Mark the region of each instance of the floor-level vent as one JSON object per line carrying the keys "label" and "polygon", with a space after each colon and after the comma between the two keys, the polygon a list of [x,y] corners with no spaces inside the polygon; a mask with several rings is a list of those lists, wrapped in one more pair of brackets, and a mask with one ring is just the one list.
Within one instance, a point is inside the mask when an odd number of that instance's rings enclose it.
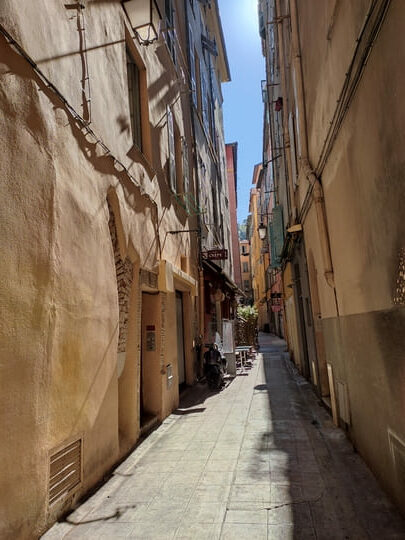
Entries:
{"label": "floor-level vent", "polygon": [[52,505],[59,501],[71,493],[74,488],[80,484],[82,476],[81,472],[82,450],[82,442],[80,438],[54,454],[50,458],[50,469],[49,492],[49,504]]}

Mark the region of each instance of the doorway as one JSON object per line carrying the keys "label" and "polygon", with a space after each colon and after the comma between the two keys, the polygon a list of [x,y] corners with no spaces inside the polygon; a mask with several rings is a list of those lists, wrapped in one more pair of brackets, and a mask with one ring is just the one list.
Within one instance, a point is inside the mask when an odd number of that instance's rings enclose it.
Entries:
{"label": "doorway", "polygon": [[302,373],[305,378],[310,379],[309,356],[305,318],[304,307],[304,302],[301,279],[300,269],[299,264],[295,263],[294,266],[294,279],[296,287],[297,298],[298,308],[298,317],[299,327],[302,344],[303,359],[302,368]]}
{"label": "doorway", "polygon": [[186,384],[185,354],[184,349],[184,318],[183,299],[183,295],[180,291],[176,291],[176,306],[177,340],[177,350],[178,372],[178,381],[180,389],[184,388]]}
{"label": "doorway", "polygon": [[141,322],[141,345],[139,383],[139,413],[141,434],[145,434],[157,423],[161,408],[160,367],[159,360],[158,341],[160,320],[159,316],[160,310],[160,300],[159,293],[155,293],[142,291]]}
{"label": "doorway", "polygon": [[303,356],[304,360],[303,365],[303,375],[313,383],[317,387],[319,386],[317,370],[317,356],[313,318],[308,275],[305,252],[305,248],[303,240],[297,248],[293,267],[294,271],[294,279],[296,287],[298,310],[298,325],[301,338]]}

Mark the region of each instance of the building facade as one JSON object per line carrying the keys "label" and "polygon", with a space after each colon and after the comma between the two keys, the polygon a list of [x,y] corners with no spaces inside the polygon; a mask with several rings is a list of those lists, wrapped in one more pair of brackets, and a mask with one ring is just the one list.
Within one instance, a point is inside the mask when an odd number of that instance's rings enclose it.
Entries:
{"label": "building facade", "polygon": [[251,250],[250,254],[252,289],[253,301],[258,313],[258,328],[262,331],[269,331],[269,321],[267,309],[267,298],[268,282],[266,269],[269,267],[269,245],[267,241],[263,241],[260,236],[260,229],[264,226],[263,221],[264,219],[262,197],[264,193],[263,184],[263,169],[261,163],[254,167],[252,183],[255,187],[251,188],[249,205],[250,219],[248,223],[248,236]]}
{"label": "building facade", "polygon": [[233,267],[233,277],[235,282],[240,289],[242,289],[242,281],[241,268],[239,239],[237,217],[237,150],[238,146],[236,142],[226,144],[226,151],[227,173],[229,200],[229,204],[231,223],[232,253]]}
{"label": "building facade", "polygon": [[250,256],[250,243],[248,239],[240,240],[239,244],[240,246],[240,256],[241,278],[241,289],[245,296],[243,299],[243,304],[249,304],[253,302],[252,287],[251,267]]}
{"label": "building facade", "polygon": [[[272,215],[282,212],[282,218],[278,217],[278,230],[270,231],[270,242],[274,245],[282,275],[289,347],[300,370],[312,383],[330,408],[335,422],[345,428],[354,445],[394,500],[404,509],[405,421],[403,413],[404,373],[400,366],[405,343],[404,333],[403,254],[404,225],[401,215],[405,195],[401,152],[403,131],[400,127],[405,111],[396,89],[403,83],[402,64],[405,48],[398,25],[405,8],[401,2],[385,0],[349,3],[324,1],[320,10],[318,3],[281,0],[260,0],[259,19],[267,76],[263,90],[268,114],[266,128],[270,144],[263,163],[271,165],[277,198]],[[386,80],[390,80],[390,105],[388,109]]]}
{"label": "building facade", "polygon": [[[230,250],[230,214],[226,212],[227,188],[220,86],[229,76],[217,3],[169,1],[154,3],[159,30],[155,36],[153,26],[141,27],[140,12],[133,2],[85,2],[79,4],[43,3],[42,9],[31,3],[4,2],[0,8],[2,174],[1,193],[4,211],[0,220],[3,258],[0,283],[2,332],[1,343],[1,407],[6,419],[3,423],[0,475],[3,483],[0,535],[6,538],[33,538],[45,530],[57,517],[74,506],[137,442],[140,436],[176,408],[182,386],[196,381],[205,325],[203,253],[215,246]],[[231,317],[233,285],[230,259],[220,263],[216,300],[221,310]]]}

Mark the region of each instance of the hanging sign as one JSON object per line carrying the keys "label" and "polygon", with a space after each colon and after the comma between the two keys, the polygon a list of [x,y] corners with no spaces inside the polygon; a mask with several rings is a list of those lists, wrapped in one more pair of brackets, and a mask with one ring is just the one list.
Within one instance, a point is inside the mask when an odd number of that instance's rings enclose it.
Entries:
{"label": "hanging sign", "polygon": [[209,250],[201,252],[202,256],[203,259],[210,260],[224,260],[228,259],[228,250],[226,249],[216,249],[212,250]]}

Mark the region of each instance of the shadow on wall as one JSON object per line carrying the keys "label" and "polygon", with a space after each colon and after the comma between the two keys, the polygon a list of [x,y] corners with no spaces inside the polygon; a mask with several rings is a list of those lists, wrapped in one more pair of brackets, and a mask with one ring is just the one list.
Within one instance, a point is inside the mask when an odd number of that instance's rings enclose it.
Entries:
{"label": "shadow on wall", "polygon": [[[74,116],[74,111],[70,109],[45,81],[41,79],[24,58],[14,50],[14,49],[1,34],[0,39],[0,59],[3,64],[8,67],[8,72],[34,84],[40,92],[47,97],[54,110],[60,110],[65,113],[72,134],[82,154],[94,169],[98,173],[116,178],[122,186],[128,203],[135,209],[134,194],[136,199],[136,210],[138,216],[143,215],[146,221],[148,217],[147,207],[154,216],[157,212],[155,203],[148,197],[143,195],[139,186],[134,183],[114,158],[89,136],[80,120]],[[154,221],[156,238],[157,236],[157,214]],[[155,257],[157,256],[158,244],[155,239]]]}

